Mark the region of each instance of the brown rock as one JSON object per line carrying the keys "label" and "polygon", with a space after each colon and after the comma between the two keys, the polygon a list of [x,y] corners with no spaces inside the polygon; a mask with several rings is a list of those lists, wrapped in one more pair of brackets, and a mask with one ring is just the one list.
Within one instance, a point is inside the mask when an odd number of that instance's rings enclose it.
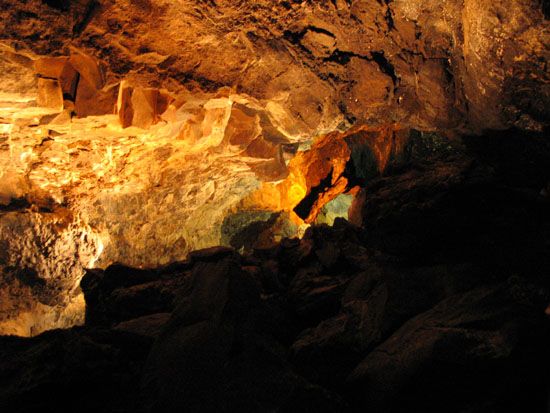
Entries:
{"label": "brown rock", "polygon": [[216,261],[232,255],[234,256],[237,254],[233,248],[220,246],[217,246],[193,251],[189,255],[189,259],[193,262],[205,262]]}
{"label": "brown rock", "polygon": [[123,128],[128,127],[132,125],[132,120],[134,115],[133,108],[131,102],[131,98],[133,89],[127,82],[123,80],[120,84],[118,93],[117,104],[117,111],[120,123]]}
{"label": "brown rock", "polygon": [[[110,2],[96,9],[91,1],[51,1],[47,2],[68,4],[62,17],[44,2],[24,3],[9,0],[1,15],[7,29],[4,38],[43,55],[56,53],[70,42],[79,46],[70,62],[90,83],[101,89],[91,78],[100,79],[95,71],[86,72],[81,66],[91,67],[83,53],[106,58],[114,78],[121,78],[132,72],[148,85],[158,81],[158,72],[171,83],[212,93],[224,86],[242,91],[257,98],[276,99],[293,117],[293,127],[304,133],[337,126],[339,122],[396,121],[429,129],[444,127],[479,131],[485,128],[502,128],[513,124],[540,128],[548,116],[548,88],[545,62],[548,53],[545,26],[548,8],[539,0],[467,0],[449,0],[442,4],[436,0],[350,3],[344,1],[322,2],[271,2],[263,0],[237,7],[229,2],[205,4],[201,13],[190,13],[187,3],[175,2],[158,7],[155,1],[145,3],[144,7],[130,8],[123,2]],[[210,37],[213,32],[230,41],[217,41]],[[82,29],[87,36],[70,41]],[[94,25],[87,24],[92,14]],[[219,16],[228,17],[220,23]]]}
{"label": "brown rock", "polygon": [[63,93],[60,84],[58,80],[43,78],[38,78],[38,97],[37,101],[38,105],[49,108],[56,109],[60,111],[63,109]]}
{"label": "brown rock", "polygon": [[174,412],[184,410],[203,412],[223,410],[228,411],[268,411],[272,410],[289,411],[308,400],[326,411],[337,408],[339,404],[330,393],[310,384],[295,374],[282,357],[275,343],[255,331],[254,320],[260,305],[260,297],[255,281],[241,269],[232,257],[227,257],[216,262],[198,264],[193,270],[193,288],[190,294],[175,311],[171,320],[157,340],[148,358],[143,380],[145,392],[148,399],[147,411],[159,411]]}
{"label": "brown rock", "polygon": [[[542,402],[526,398],[522,391],[531,392],[533,388],[520,383],[525,380],[530,383],[535,383],[543,370],[537,367],[536,357],[528,352],[521,355],[523,339],[531,340],[527,324],[537,328],[537,335],[545,331],[533,326],[542,321],[536,314],[536,309],[519,305],[511,296],[507,286],[500,285],[493,288],[481,288],[449,298],[430,310],[409,321],[391,337],[366,357],[349,376],[348,381],[365,407],[400,411],[405,407],[417,411],[435,411],[448,405],[449,400],[455,400],[454,410],[478,397],[483,398],[492,397],[508,412],[511,405],[542,406]],[[502,381],[502,363],[508,366],[517,365],[523,376],[512,379],[518,382],[518,387],[510,386],[509,379]],[[453,397],[456,390],[469,394],[468,400]],[[436,389],[447,389],[443,394]]]}
{"label": "brown rock", "polygon": [[243,148],[250,144],[260,133],[261,129],[259,125],[259,116],[244,106],[245,105],[234,104],[231,110],[231,114],[225,132],[227,141],[231,145],[236,145]]}
{"label": "brown rock", "polygon": [[69,61],[68,57],[62,56],[64,57],[43,57],[39,58],[34,61],[34,68],[36,73],[41,77],[56,79],[60,78],[65,68]]}
{"label": "brown rock", "polygon": [[349,64],[349,70],[357,74],[357,81],[350,91],[348,99],[348,108],[353,112],[367,111],[377,107],[386,105],[393,96],[393,89],[394,87],[392,79],[389,75],[382,72],[378,64],[374,62],[358,58],[352,58]]}
{"label": "brown rock", "polygon": [[315,325],[322,320],[334,315],[340,310],[340,297],[349,279],[345,275],[339,276],[324,274],[322,265],[316,263],[299,269],[289,285],[289,297],[294,309],[301,319],[306,323]]}
{"label": "brown rock", "polygon": [[301,41],[302,45],[308,49],[316,58],[324,58],[328,57],[332,54],[335,49],[336,44],[336,40],[334,36],[323,32],[319,32],[311,30],[308,30],[303,37]]}
{"label": "brown rock", "polygon": [[157,114],[157,101],[159,94],[158,89],[148,88],[134,88],[132,94],[131,103],[133,110],[132,126],[135,126],[146,129],[155,123]]}
{"label": "brown rock", "polygon": [[[78,409],[85,412],[101,411],[140,411],[138,382],[141,367],[152,343],[151,338],[116,330],[75,328],[54,330],[33,338],[26,339],[10,336],[0,336],[0,351],[3,356],[0,362],[0,405],[4,411],[15,412],[60,411],[72,411],[76,405],[86,403]],[[64,389],[63,398],[57,389]]]}
{"label": "brown rock", "polygon": [[111,86],[98,90],[94,89],[90,83],[82,77],[79,82],[76,94],[75,111],[78,117],[94,116],[98,115],[113,114],[116,108],[117,96],[118,90],[117,86]]}
{"label": "brown rock", "polygon": [[79,75],[78,73],[71,64],[68,57],[43,57],[35,60],[34,63],[35,72],[41,77],[49,78],[59,80],[64,98],[68,97],[73,100],[75,99],[77,86]]}
{"label": "brown rock", "polygon": [[90,56],[78,51],[72,53],[69,59],[69,62],[72,66],[88,84],[90,88],[97,90],[101,89],[105,84],[105,74],[102,67],[100,65],[99,61]]}
{"label": "brown rock", "polygon": [[378,283],[366,294],[360,299],[347,302],[338,315],[323,321],[317,327],[303,331],[292,346],[293,356],[293,361],[301,372],[309,379],[331,387],[340,387],[347,376],[370,349],[379,342],[382,336],[384,318],[388,293],[387,288],[383,283]]}
{"label": "brown rock", "polygon": [[41,70],[45,70],[52,74],[56,74],[60,81],[64,95],[75,101],[75,112],[78,117],[82,117],[109,114],[114,113],[117,94],[116,86],[105,87],[105,74],[102,67],[97,60],[79,51],[74,51],[69,58],[59,58],[50,62],[49,60],[40,61],[38,65]]}
{"label": "brown rock", "polygon": [[125,332],[147,337],[155,338],[159,335],[161,330],[170,318],[171,314],[169,313],[155,313],[119,323],[112,328],[115,330]]}
{"label": "brown rock", "polygon": [[122,81],[119,87],[116,108],[122,127],[134,126],[146,129],[161,120],[162,113],[166,111],[173,99],[168,93],[152,88],[132,87],[127,81]]}

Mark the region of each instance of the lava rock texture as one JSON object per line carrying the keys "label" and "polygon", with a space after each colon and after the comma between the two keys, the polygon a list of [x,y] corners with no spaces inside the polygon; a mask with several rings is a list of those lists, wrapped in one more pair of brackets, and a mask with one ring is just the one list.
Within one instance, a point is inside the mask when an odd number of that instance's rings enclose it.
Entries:
{"label": "lava rock texture", "polygon": [[[244,412],[547,412],[550,405],[550,188],[548,0],[287,0],[1,0],[0,5],[0,173],[0,321],[3,332],[32,335],[50,327],[74,325],[86,299],[84,325],[29,337],[0,336],[0,409],[4,412]],[[325,204],[346,191],[355,197],[346,220],[307,228],[302,238],[287,237],[275,243],[263,242],[278,225],[280,234],[298,233],[299,225],[312,222]],[[222,240],[233,247],[215,247],[187,253]]]}
{"label": "lava rock texture", "polygon": [[[310,224],[330,198],[352,188],[350,176],[338,169],[340,153],[324,164],[306,156],[303,165],[310,165],[315,182],[294,182],[288,160],[317,137],[331,135],[325,148],[332,149],[332,138],[355,128],[374,127],[434,131],[449,137],[513,128],[540,134],[546,132],[550,103],[548,17],[547,1],[535,0],[392,0],[273,1],[187,0],[3,0],[0,4],[0,242],[0,295],[0,333],[32,335],[48,329],[82,323],[83,305],[78,285],[84,268],[120,262],[130,266],[156,266],[183,259],[192,250],[223,244],[239,249],[302,233],[304,222]],[[274,192],[257,195],[256,190],[284,179],[283,196]],[[322,197],[314,197],[341,176]],[[298,210],[288,203],[300,197]],[[371,172],[354,170],[364,179]],[[391,215],[379,218],[391,226]],[[324,169],[333,165],[332,178]],[[397,247],[398,239],[387,239]]]}
{"label": "lava rock texture", "polygon": [[106,63],[107,83],[126,78],[143,85],[181,90],[183,86],[199,91],[215,91],[226,85],[259,99],[275,99],[294,114],[296,127],[313,131],[321,124],[333,129],[338,119],[344,123],[399,122],[421,128],[484,130],[514,125],[538,129],[548,116],[549,83],[546,62],[548,58],[547,7],[545,1],[535,0],[362,1],[281,1],[209,0],[172,2],[168,0],[112,1],[82,0],[73,1],[3,0],[0,13],[4,25],[0,39],[18,49],[45,55],[68,55],[71,47],[83,50]]}
{"label": "lava rock texture", "polygon": [[[33,338],[1,337],[0,404],[5,411],[34,411],[65,410],[85,400],[79,410],[120,412],[233,411],[352,411],[547,412],[549,383],[550,293],[548,250],[550,243],[550,212],[548,196],[539,192],[550,147],[544,136],[525,138],[520,131],[509,131],[489,136],[462,139],[451,144],[431,134],[418,133],[404,163],[364,186],[370,195],[362,205],[364,225],[358,228],[338,218],[333,226],[311,226],[302,239],[286,239],[277,245],[242,255],[225,246],[192,252],[186,260],[147,271],[114,264],[105,270],[90,270],[81,281],[87,304],[86,326],[48,332]],[[500,151],[490,150],[496,138],[501,145]]]}

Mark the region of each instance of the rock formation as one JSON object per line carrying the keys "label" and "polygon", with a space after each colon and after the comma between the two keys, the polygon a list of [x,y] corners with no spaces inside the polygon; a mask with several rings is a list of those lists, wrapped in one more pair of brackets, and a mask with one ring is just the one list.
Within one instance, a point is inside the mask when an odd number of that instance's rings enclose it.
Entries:
{"label": "rock formation", "polygon": [[[78,399],[91,401],[81,409],[95,411],[541,411],[547,407],[549,309],[550,190],[548,1],[544,0],[302,0],[179,0],[3,0],[0,9],[0,335],[37,336],[32,338],[1,337],[0,408],[24,411],[71,409]],[[72,394],[57,407],[43,396],[64,386]]]}

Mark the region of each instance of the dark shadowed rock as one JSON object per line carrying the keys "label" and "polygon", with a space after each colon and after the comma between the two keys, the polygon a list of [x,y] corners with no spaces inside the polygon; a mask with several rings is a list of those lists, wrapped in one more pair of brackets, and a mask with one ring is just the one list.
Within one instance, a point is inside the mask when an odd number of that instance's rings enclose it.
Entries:
{"label": "dark shadowed rock", "polygon": [[131,334],[100,329],[73,328],[69,330],[52,330],[34,338],[0,337],[0,409],[4,412],[65,412],[77,410],[84,412],[116,412],[137,411],[139,407],[139,378],[143,363],[152,343],[150,339]]}
{"label": "dark shadowed rock", "polygon": [[341,309],[338,314],[321,322],[315,327],[302,332],[292,346],[294,364],[305,377],[314,382],[342,390],[345,386],[343,381],[355,367],[375,346],[388,337],[407,320],[429,309],[448,296],[471,289],[478,275],[469,264],[425,267],[402,267],[372,260],[366,270],[356,275],[347,285],[345,289],[339,296],[341,300]]}
{"label": "dark shadowed rock", "polygon": [[320,321],[337,313],[340,307],[340,297],[349,278],[345,276],[340,276],[323,273],[323,266],[317,262],[307,267],[299,269],[297,273],[290,284],[288,292],[289,298],[298,317],[307,325],[314,325]]}
{"label": "dark shadowed rock", "polygon": [[340,388],[345,378],[371,346],[381,340],[382,328],[382,318],[384,314],[387,292],[385,285],[379,284],[373,288],[365,299],[352,301],[345,304],[339,314],[322,322],[316,327],[304,331],[292,346],[293,354],[293,360],[300,372],[313,381],[335,388]]}
{"label": "dark shadowed rock", "polygon": [[[462,144],[456,143],[453,148],[441,147],[441,143],[425,143],[419,148],[410,148],[410,160],[380,180],[370,183],[367,187],[368,196],[363,209],[364,226],[371,246],[415,263],[475,261],[484,266],[487,275],[499,273],[505,278],[519,272],[529,278],[537,277],[542,283],[550,261],[545,252],[550,244],[550,210],[539,192],[550,173],[547,168],[550,144],[538,134],[533,134],[529,140],[519,130],[489,132],[485,137],[465,138]],[[500,150],[491,150],[498,145]]]}
{"label": "dark shadowed rock", "polygon": [[192,251],[189,255],[189,259],[193,262],[202,261],[207,262],[212,261],[216,261],[222,259],[227,256],[231,255],[235,255],[235,251],[233,248],[220,246],[218,246]]}
{"label": "dark shadowed rock", "polygon": [[479,288],[467,293],[451,297],[430,310],[410,320],[385,342],[368,355],[349,376],[348,381],[353,393],[364,407],[373,411],[401,411],[405,408],[417,411],[462,411],[476,403],[488,402],[495,411],[516,411],[512,406],[520,410],[541,411],[544,406],[542,398],[533,397],[533,393],[540,392],[541,386],[548,385],[547,364],[549,354],[543,355],[543,344],[548,338],[548,324],[544,329],[543,308],[529,304],[519,303],[512,290],[507,284],[494,287]]}
{"label": "dark shadowed rock", "polygon": [[340,403],[326,391],[312,385],[294,373],[284,358],[284,351],[273,341],[257,333],[255,325],[260,304],[260,297],[257,283],[240,268],[235,258],[227,257],[216,262],[203,262],[196,265],[193,271],[193,287],[190,295],[183,298],[166,327],[157,340],[148,359],[143,382],[149,401],[148,408],[152,411],[174,412],[183,410],[196,411],[290,411],[299,400],[303,401],[312,396],[325,411],[336,409]]}
{"label": "dark shadowed rock", "polygon": [[134,319],[122,322],[113,327],[114,330],[119,331],[126,332],[146,337],[154,338],[158,336],[164,326],[170,318],[171,314],[169,313],[158,313],[144,316]]}
{"label": "dark shadowed rock", "polygon": [[176,265],[171,268],[163,267],[158,270],[150,270],[136,269],[116,264],[110,266],[104,271],[95,269],[87,271],[81,282],[81,287],[84,293],[86,301],[86,324],[91,325],[106,325],[111,326],[122,321],[128,320],[151,314],[173,311],[175,298],[189,287],[189,281],[188,272],[183,271],[183,267]]}

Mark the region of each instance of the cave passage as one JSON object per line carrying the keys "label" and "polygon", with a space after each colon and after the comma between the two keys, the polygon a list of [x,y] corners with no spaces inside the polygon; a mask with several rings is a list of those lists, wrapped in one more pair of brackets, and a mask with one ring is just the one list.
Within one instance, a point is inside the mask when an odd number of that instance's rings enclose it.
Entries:
{"label": "cave passage", "polygon": [[386,0],[372,1],[252,0],[2,0],[0,7],[0,408],[1,412],[171,413],[184,412],[440,412],[547,413],[550,405],[550,93],[547,0]]}

